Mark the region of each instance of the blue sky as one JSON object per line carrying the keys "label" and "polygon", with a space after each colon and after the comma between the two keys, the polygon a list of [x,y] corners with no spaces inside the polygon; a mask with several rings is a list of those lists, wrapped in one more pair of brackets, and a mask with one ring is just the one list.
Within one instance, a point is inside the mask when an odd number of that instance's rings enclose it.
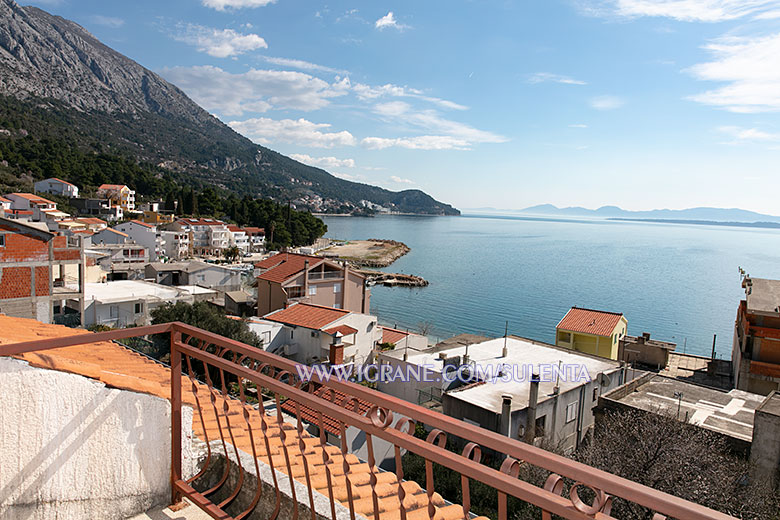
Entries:
{"label": "blue sky", "polygon": [[25,1],[80,23],[107,44],[175,83],[206,109],[252,140],[348,179],[396,189],[418,188],[458,207],[520,208],[539,203],[596,207],[612,203],[629,209],[680,208],[699,206],[738,207],[780,215],[780,0],[584,0],[317,2],[309,0],[135,0],[131,2],[83,0]]}

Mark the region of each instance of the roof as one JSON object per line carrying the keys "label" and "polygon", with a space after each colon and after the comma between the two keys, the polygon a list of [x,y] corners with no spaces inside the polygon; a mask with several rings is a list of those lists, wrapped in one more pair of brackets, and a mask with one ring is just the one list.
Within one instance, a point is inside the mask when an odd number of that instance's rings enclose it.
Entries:
{"label": "roof", "polygon": [[623,317],[623,313],[617,313],[574,307],[573,306],[555,328],[569,331],[596,335],[599,336],[610,336]]}
{"label": "roof", "polygon": [[780,280],[776,280],[757,278],[747,278],[742,282],[746,290],[747,312],[750,314],[758,314],[776,316],[780,313]]}
{"label": "roof", "polygon": [[103,185],[99,186],[98,190],[120,190],[127,187],[126,185],[110,184],[101,184]]}
{"label": "roof", "polygon": [[192,261],[174,262],[154,262],[146,265],[158,272],[173,272],[178,271],[192,273],[206,269],[220,269],[232,271],[234,269],[217,264],[213,264],[196,260],[190,260]]}
{"label": "roof", "polygon": [[[15,356],[36,367],[72,373],[97,380],[111,387],[153,395],[165,399],[170,399],[171,372],[169,368],[114,342],[99,342],[55,349],[39,353],[33,352]],[[0,315],[0,345],[50,338],[85,334],[83,330],[41,323],[33,320]],[[201,406],[202,420],[192,420],[193,434],[201,440],[218,439],[226,427],[237,433],[231,437],[237,448],[245,453],[253,453],[253,446],[244,426],[232,421],[227,427],[223,416],[217,417],[213,406]],[[326,474],[326,467],[323,463],[320,451],[302,454],[298,450],[289,450],[291,468],[301,468],[306,457],[312,482],[332,482],[334,494],[342,503],[346,503],[347,488],[344,476]],[[352,454],[349,454],[351,491],[356,496],[371,496],[369,467]],[[412,480],[404,483],[406,511],[410,518],[417,517],[414,513],[421,511],[427,519],[428,496],[425,491]],[[397,486],[394,473],[379,473],[379,485],[387,485],[387,492],[382,496],[383,514],[396,518],[400,509],[397,497]],[[198,409],[196,397],[200,403],[208,403],[212,394],[204,383],[182,385],[182,404]],[[260,412],[251,405],[244,405],[237,399],[231,398],[224,401],[229,416],[239,416],[246,412],[252,425],[260,422]],[[449,505],[437,494],[433,494],[433,500],[438,509],[436,518],[443,520],[455,520],[463,517],[463,508],[458,505]],[[274,454],[282,451],[282,438],[275,415],[265,421],[268,429],[264,438]],[[374,512],[371,500],[355,500],[357,514],[369,517]],[[304,430],[301,434],[303,438],[315,444],[319,441]],[[317,420],[316,412],[308,409],[307,414],[308,420]],[[267,463],[269,458],[265,451],[257,455],[262,462]],[[369,403],[357,402],[363,415],[369,410],[362,408]],[[278,471],[286,473],[288,468],[283,464],[277,466]],[[335,425],[329,420],[324,427],[329,430]],[[306,481],[295,473],[294,478],[300,482]],[[326,488],[318,486],[318,491],[327,492]]]}
{"label": "roof", "polygon": [[183,218],[176,221],[185,225],[196,226],[221,226],[226,224],[221,221],[214,219],[206,219],[200,218],[196,219],[192,218]]}
{"label": "roof", "polygon": [[289,253],[281,253],[265,259],[255,264],[255,267],[266,270],[257,277],[263,280],[272,282],[281,283],[286,281],[304,270],[307,262],[309,263],[309,267],[313,267],[324,261],[322,257],[318,257]]}
{"label": "roof", "polygon": [[0,196],[0,202],[8,202],[8,203],[12,202],[11,200],[4,197]]}
{"label": "roof", "polygon": [[602,396],[605,399],[621,403],[622,405],[655,413],[670,412],[673,416],[677,416],[677,408],[680,407],[680,419],[688,418],[688,422],[697,426],[746,441],[752,441],[752,436],[754,413],[764,400],[765,396],[738,390],[727,391],[685,382],[678,379],[653,374],[649,374],[629,384],[634,390],[626,393],[624,386]]}
{"label": "roof", "polygon": [[322,332],[335,336],[339,334],[342,336],[346,336],[357,333],[359,331],[354,328],[344,324],[338,326],[327,329]]}
{"label": "roof", "polygon": [[245,230],[235,225],[229,225],[227,226],[230,232],[245,232]]}
{"label": "roof", "polygon": [[102,224],[107,225],[107,222],[101,219],[92,217],[80,217],[75,220],[87,224]]}
{"label": "roof", "polygon": [[112,232],[121,236],[126,237],[130,237],[127,234],[116,229],[112,228],[106,228],[97,233],[108,232]]}
{"label": "roof", "polygon": [[150,229],[154,229],[155,227],[154,225],[146,223],[142,221],[138,220],[131,220],[130,223],[132,223],[140,225]]}
{"label": "roof", "polygon": [[55,181],[68,185],[75,187],[77,187],[75,185],[69,182],[65,181],[61,179],[52,177],[53,178],[48,178],[37,182],[44,182]]}
{"label": "roof", "polygon": [[[477,407],[496,413],[501,413],[503,395],[512,395],[512,410],[521,410],[527,407],[529,400],[531,372],[536,371],[541,377],[539,402],[553,397],[553,387],[558,386],[561,394],[578,387],[584,383],[582,376],[586,376],[588,380],[595,380],[599,373],[608,373],[620,370],[620,362],[581,353],[572,350],[519,337],[509,336],[472,344],[463,344],[444,348],[436,347],[420,351],[408,350],[384,351],[380,357],[399,360],[406,354],[406,363],[426,368],[434,377],[443,370],[442,357],[448,359],[459,357],[461,361],[468,350],[469,362],[474,362],[487,377],[489,370],[493,371],[492,378],[481,377],[492,384],[474,386],[448,395]],[[497,376],[508,364],[514,372],[509,382]],[[562,377],[555,379],[551,375],[553,367],[558,367],[560,362]],[[503,348],[506,343],[507,355],[503,357]]]}
{"label": "roof", "polygon": [[303,327],[315,330],[322,330],[335,321],[349,314],[350,311],[306,303],[296,303],[284,309],[277,310],[263,317],[267,320],[274,321],[290,325]]}
{"label": "roof", "polygon": [[242,228],[249,234],[265,234],[264,228],[254,227],[247,227],[249,226]]}
{"label": "roof", "polygon": [[244,291],[238,290],[240,291],[226,291],[225,295],[235,302],[238,303],[244,303],[254,301],[251,295]]}
{"label": "roof", "polygon": [[122,280],[102,283],[86,283],[84,291],[85,305],[89,305],[93,300],[103,304],[119,302],[143,300],[164,300],[169,301],[177,299],[181,294],[180,289],[150,282],[131,280]]}
{"label": "roof", "polygon": [[31,202],[37,203],[56,204],[54,202],[34,194],[26,193],[12,193],[12,195],[23,198]]}
{"label": "roof", "polygon": [[382,338],[382,343],[390,343],[395,344],[401,341],[406,338],[410,334],[407,332],[387,327],[381,327],[383,333]]}
{"label": "roof", "polygon": [[13,229],[17,232],[27,235],[29,235],[47,242],[56,236],[47,230],[42,229],[34,225],[34,223],[21,222],[17,220],[0,217],[0,225]]}

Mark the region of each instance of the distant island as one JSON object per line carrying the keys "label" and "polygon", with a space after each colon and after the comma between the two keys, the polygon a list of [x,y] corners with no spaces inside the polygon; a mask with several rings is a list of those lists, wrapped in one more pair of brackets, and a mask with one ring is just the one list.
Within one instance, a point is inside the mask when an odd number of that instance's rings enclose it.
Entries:
{"label": "distant island", "polygon": [[[769,215],[736,208],[725,208],[699,207],[679,210],[659,209],[644,211],[636,211],[626,210],[616,206],[604,206],[597,209],[590,209],[582,207],[568,207],[560,208],[551,204],[543,204],[519,210],[504,210],[515,213],[539,215],[579,217],[595,217],[609,219],[620,219],[644,221],[664,221],[670,223],[689,223],[732,225],[752,224],[756,227],[775,227],[771,224],[780,224],[780,216]],[[498,211],[491,208],[480,208],[484,210]]]}
{"label": "distant island", "polygon": [[692,225],[707,225],[733,227],[748,227],[759,228],[780,229],[780,222],[734,222],[702,220],[674,219],[658,219],[636,218],[616,218],[612,217],[605,220],[615,221],[634,222],[643,222]]}

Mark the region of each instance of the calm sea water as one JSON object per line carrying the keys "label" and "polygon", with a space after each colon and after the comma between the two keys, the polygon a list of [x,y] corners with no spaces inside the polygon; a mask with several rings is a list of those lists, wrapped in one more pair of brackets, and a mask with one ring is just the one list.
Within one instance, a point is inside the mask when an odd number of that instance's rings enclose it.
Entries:
{"label": "calm sea water", "polygon": [[780,230],[588,220],[572,220],[486,215],[467,215],[459,217],[387,216],[369,218],[347,217],[325,217],[329,237],[345,239],[387,238],[407,243],[412,251],[384,270],[420,275],[431,282],[429,287],[416,289],[373,287],[371,311],[384,323],[416,331],[423,321],[434,325],[430,336],[442,338],[465,332],[502,337],[507,320],[510,333],[553,343],[556,324],[572,305],[621,312],[627,316],[629,334],[651,333],[653,337],[678,343],[678,350],[701,355],[711,354],[713,334],[717,334],[716,350],[720,358],[729,358],[737,305],[744,294],[740,286],[739,265],[755,277],[780,278]]}

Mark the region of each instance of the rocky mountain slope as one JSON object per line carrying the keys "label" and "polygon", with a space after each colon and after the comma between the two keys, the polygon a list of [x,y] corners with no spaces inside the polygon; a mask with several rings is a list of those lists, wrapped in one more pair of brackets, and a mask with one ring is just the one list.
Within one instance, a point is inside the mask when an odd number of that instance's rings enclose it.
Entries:
{"label": "rocky mountain slope", "polygon": [[361,201],[369,201],[401,212],[435,214],[460,214],[457,210],[418,190],[396,192],[336,178],[322,169],[307,166],[252,142],[232,130],[196,104],[179,89],[156,74],[103,44],[79,25],[34,7],[21,7],[12,0],[0,0],[0,95],[26,102],[17,107],[7,103],[6,120],[30,119],[30,104],[45,110],[56,99],[57,122],[68,127],[68,133],[83,136],[74,144],[87,149],[95,144],[95,128],[100,127],[100,152],[110,151],[181,174],[178,178],[205,185],[215,185],[237,193],[297,201],[298,206],[314,205],[308,209],[348,211],[362,207]]}

